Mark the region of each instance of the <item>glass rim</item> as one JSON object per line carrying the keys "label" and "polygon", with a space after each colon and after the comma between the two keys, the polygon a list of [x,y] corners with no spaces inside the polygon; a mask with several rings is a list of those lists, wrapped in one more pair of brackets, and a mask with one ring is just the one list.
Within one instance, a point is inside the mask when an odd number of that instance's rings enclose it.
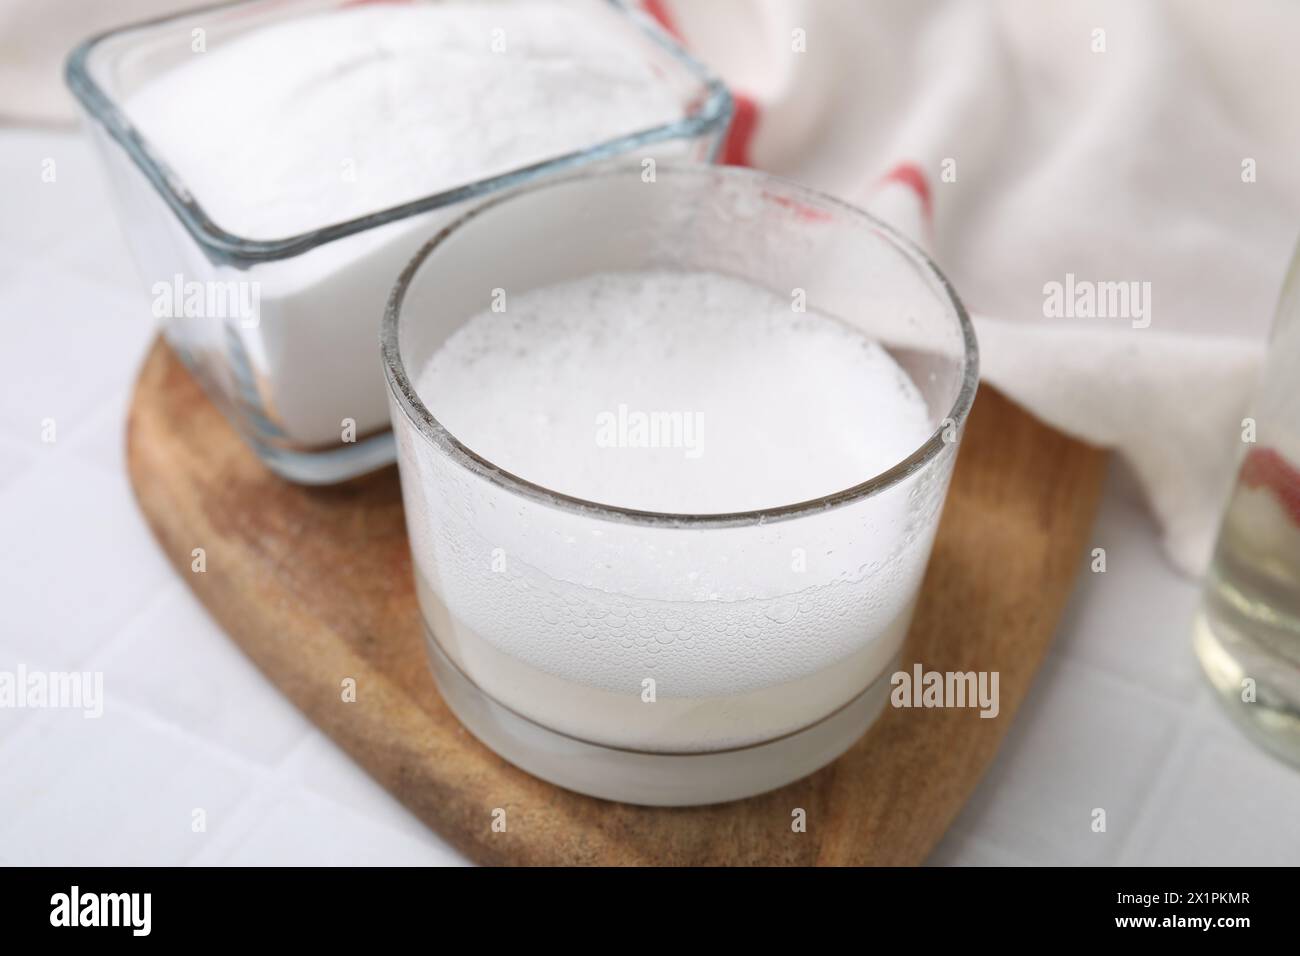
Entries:
{"label": "glass rim", "polygon": [[92,35],[69,52],[64,70],[65,83],[85,111],[122,149],[179,220],[186,231],[214,261],[243,267],[295,257],[333,241],[442,207],[510,190],[554,173],[623,154],[654,144],[719,134],[713,146],[715,153],[734,112],[733,100],[723,81],[687,52],[664,28],[627,0],[603,0],[628,19],[646,38],[666,51],[696,80],[703,95],[699,107],[670,122],[630,133],[343,221],[279,239],[255,239],[231,233],[215,223],[185,184],[124,113],[117,98],[109,94],[91,75],[89,60],[101,43],[123,35],[186,20],[197,15],[248,6],[261,0],[226,0],[207,5],[141,20]]}
{"label": "glass rim", "polygon": [[639,165],[620,165],[612,168],[592,169],[546,181],[528,189],[496,197],[472,209],[441,229],[416,252],[399,276],[389,296],[381,328],[380,343],[385,375],[392,396],[418,434],[452,459],[454,463],[497,486],[532,501],[572,513],[619,523],[680,528],[729,528],[770,523],[821,513],[877,494],[904,481],[936,458],[949,443],[944,437],[950,422],[959,430],[963,427],[978,388],[978,346],[971,319],[947,278],[921,249],[892,227],[854,205],[788,179],[745,167],[659,162],[656,171],[658,176],[722,176],[777,186],[816,205],[831,206],[869,226],[924,273],[958,325],[962,339],[962,381],[946,418],[915,450],[889,468],[847,488],[804,501],[745,511],[700,514],[651,511],[592,501],[547,488],[504,469],[466,446],[428,410],[409,379],[398,340],[406,291],[424,264],[447,240],[480,217],[519,196],[581,182],[641,172]]}

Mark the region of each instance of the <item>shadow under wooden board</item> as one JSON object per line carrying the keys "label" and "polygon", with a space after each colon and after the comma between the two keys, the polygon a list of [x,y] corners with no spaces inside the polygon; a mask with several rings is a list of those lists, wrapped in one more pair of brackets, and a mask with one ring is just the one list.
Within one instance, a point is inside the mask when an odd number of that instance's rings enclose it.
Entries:
{"label": "shadow under wooden board", "polygon": [[[496,864],[919,864],[925,860],[978,782],[1012,722],[1048,646],[1084,555],[1103,475],[1106,456],[1043,425],[993,390],[983,387],[971,415],[903,661],[942,671],[995,670],[1000,673],[1000,714],[983,720],[974,709],[887,709],[881,719],[839,760],[806,780],[748,800],[700,808],[644,808],[605,802],[564,791],[515,769],[478,743],[446,708],[435,689],[426,660],[395,468],[330,488],[303,488],[275,478],[247,449],[168,348],[158,341],[143,364],[128,421],[128,467],[138,501],[157,538],[182,577],[237,644],[299,708],[420,818],[475,861]],[[357,681],[356,702],[344,702],[340,685],[349,676]],[[195,547],[206,549],[206,572],[190,570]],[[806,810],[807,832],[792,832],[793,809]],[[506,809],[507,831],[492,831],[495,808]]]}

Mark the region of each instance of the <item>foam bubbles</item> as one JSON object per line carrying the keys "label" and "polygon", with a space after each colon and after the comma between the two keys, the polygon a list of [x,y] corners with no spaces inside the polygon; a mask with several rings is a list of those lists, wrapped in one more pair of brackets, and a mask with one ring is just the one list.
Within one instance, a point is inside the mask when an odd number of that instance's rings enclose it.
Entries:
{"label": "foam bubbles", "polygon": [[[464,325],[433,355],[418,378],[417,390],[434,415],[469,448],[515,474],[565,494],[629,508],[692,514],[753,510],[804,501],[851,487],[891,467],[918,447],[931,432],[926,405],[916,386],[884,349],[849,326],[817,312],[794,312],[790,300],[747,282],[710,272],[646,272],[598,275],[509,296],[507,312],[484,311]],[[638,447],[633,415],[679,415],[683,427],[667,429],[657,447]],[[621,409],[629,428],[610,431],[615,443],[599,441],[598,421],[618,423]]]}

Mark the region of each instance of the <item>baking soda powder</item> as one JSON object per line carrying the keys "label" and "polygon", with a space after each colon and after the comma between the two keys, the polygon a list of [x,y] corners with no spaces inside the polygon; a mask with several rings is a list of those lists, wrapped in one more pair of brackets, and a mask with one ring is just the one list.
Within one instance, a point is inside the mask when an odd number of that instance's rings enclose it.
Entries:
{"label": "baking soda powder", "polygon": [[[564,2],[446,2],[364,4],[289,20],[229,39],[213,36],[206,48],[133,92],[125,110],[146,140],[219,227],[243,239],[282,239],[348,220],[669,122],[682,114],[683,107],[624,33]],[[461,204],[330,242],[305,254],[250,271],[223,270],[217,279],[256,282],[260,297],[258,322],[234,321],[227,326],[204,315],[191,339],[222,355],[237,347],[254,372],[241,384],[295,446],[337,446],[344,418],[362,434],[387,427],[386,397],[376,347],[377,328],[389,290],[416,248],[465,207]],[[171,271],[148,281],[172,283]]]}

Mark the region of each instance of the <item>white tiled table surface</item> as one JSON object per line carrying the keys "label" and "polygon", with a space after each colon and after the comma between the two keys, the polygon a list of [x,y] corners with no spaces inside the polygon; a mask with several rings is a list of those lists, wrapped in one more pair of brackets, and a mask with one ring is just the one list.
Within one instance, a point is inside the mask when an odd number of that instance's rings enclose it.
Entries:
{"label": "white tiled table surface", "polygon": [[[0,138],[0,670],[103,671],[106,705],[98,721],[69,710],[0,709],[0,864],[444,864],[464,861],[369,778],[290,705],[222,633],[165,562],[133,502],[121,450],[128,390],[155,327],[137,304],[144,300],[87,143],[75,133],[8,129]],[[1082,575],[1052,650],[995,763],[933,858],[943,864],[1060,863],[1300,863],[1300,774],[1253,749],[1219,714],[1189,652],[1188,631],[1197,591],[1162,561],[1153,525],[1125,474],[1114,471],[1090,545],[1108,549],[1108,572]],[[1092,832],[1094,807],[1107,810],[1107,832]],[[41,442],[44,419],[56,420],[56,442]],[[191,829],[193,809],[206,811],[206,833]],[[46,159],[55,160],[55,182],[41,181]]]}

